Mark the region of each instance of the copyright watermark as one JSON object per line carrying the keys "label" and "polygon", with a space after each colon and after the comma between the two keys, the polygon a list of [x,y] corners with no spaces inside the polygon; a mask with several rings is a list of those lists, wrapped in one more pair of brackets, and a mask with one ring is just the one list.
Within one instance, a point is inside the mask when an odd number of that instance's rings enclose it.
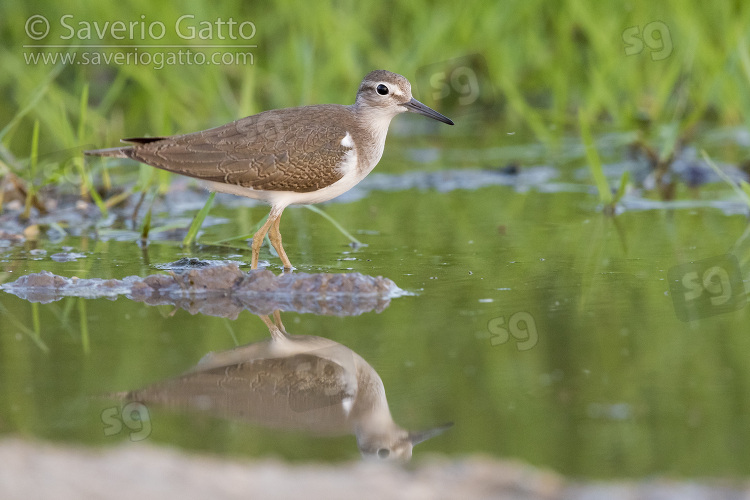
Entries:
{"label": "copyright watermark", "polygon": [[46,17],[39,15],[32,15],[27,20],[25,24],[25,31],[28,37],[36,41],[44,39],[50,33],[50,24]]}
{"label": "copyright watermark", "polygon": [[151,66],[155,69],[176,65],[254,65],[254,54],[248,50],[258,47],[252,42],[258,30],[252,21],[219,18],[207,20],[198,19],[192,14],[185,14],[170,22],[147,19],[145,15],[129,20],[98,20],[94,21],[75,18],[72,14],[66,14],[57,19],[50,19],[40,14],[35,14],[26,19],[24,30],[30,41],[23,45],[26,65],[55,65],[61,63],[67,65],[140,65]]}
{"label": "copyright watermark", "polygon": [[663,21],[654,21],[642,26],[633,26],[624,30],[622,34],[622,38],[625,45],[624,53],[628,56],[640,54],[647,48],[652,61],[659,61],[665,59],[671,55],[673,51],[673,44],[670,29]]}
{"label": "copyright watermark", "polygon": [[521,311],[508,316],[507,321],[505,316],[498,317],[491,319],[488,323],[487,328],[491,335],[490,341],[492,346],[496,346],[505,344],[513,339],[519,351],[525,351],[535,347],[538,342],[538,331],[533,317],[529,312]]}
{"label": "copyright watermark", "polygon": [[104,436],[112,436],[120,434],[125,427],[130,440],[134,442],[140,441],[149,437],[152,431],[150,415],[147,407],[143,404],[139,402],[131,402],[126,404],[122,407],[111,407],[103,410],[100,415],[103,426]]}
{"label": "copyright watermark", "polygon": [[739,310],[747,305],[748,301],[738,259],[735,255],[728,254],[674,266],[668,270],[668,276],[669,288],[677,317],[682,321],[686,322]]}
{"label": "copyright watermark", "polygon": [[78,20],[71,14],[63,15],[52,23],[43,15],[35,14],[28,18],[25,25],[25,30],[28,37],[35,41],[43,40],[50,35],[53,24],[60,30],[56,38],[63,40],[95,40],[104,41],[110,39],[135,41],[162,40],[170,32],[184,40],[237,40],[248,41],[254,38],[257,32],[255,24],[251,21],[237,21],[231,17],[225,20],[220,17],[212,20],[197,20],[193,14],[182,15],[169,25],[161,21],[147,21],[145,15],[141,15],[139,20],[128,20],[100,21]]}
{"label": "copyright watermark", "polygon": [[209,53],[189,49],[169,50],[141,50],[136,47],[127,52],[121,52],[120,49],[110,48],[106,50],[101,50],[78,52],[46,52],[38,53],[28,52],[23,54],[27,65],[53,65],[108,66],[112,65],[121,66],[127,65],[140,66],[149,66],[156,70],[160,70],[168,66],[177,66],[194,65],[198,66],[213,65],[254,65],[254,57],[252,53],[248,52],[213,51]]}
{"label": "copyright watermark", "polygon": [[492,108],[495,102],[493,87],[485,58],[479,54],[472,54],[432,64],[419,68],[416,73],[416,81],[421,99],[429,106],[438,108],[451,115],[465,115],[484,112]]}

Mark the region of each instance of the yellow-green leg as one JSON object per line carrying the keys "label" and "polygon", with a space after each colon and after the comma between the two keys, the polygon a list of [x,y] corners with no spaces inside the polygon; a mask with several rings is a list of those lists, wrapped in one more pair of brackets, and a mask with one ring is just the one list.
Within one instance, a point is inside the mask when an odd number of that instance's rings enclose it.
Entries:
{"label": "yellow-green leg", "polygon": [[276,217],[270,230],[269,234],[269,238],[273,246],[276,250],[281,260],[284,265],[285,270],[292,270],[292,265],[286,254],[286,253],[282,245],[282,240],[280,230],[279,230],[281,213],[279,213],[278,217]]}
{"label": "yellow-green leg", "polygon": [[275,218],[274,214],[274,210],[272,210],[267,220],[259,230],[253,235],[251,249],[252,247],[251,269],[257,269],[260,249],[266,235],[273,224],[275,219],[279,214]]}
{"label": "yellow-green leg", "polygon": [[271,243],[281,259],[285,269],[292,269],[292,265],[283,248],[279,226],[283,208],[279,209],[273,208],[272,209],[267,220],[259,230],[253,235],[252,244],[252,252],[251,269],[257,269],[260,249],[267,233]]}

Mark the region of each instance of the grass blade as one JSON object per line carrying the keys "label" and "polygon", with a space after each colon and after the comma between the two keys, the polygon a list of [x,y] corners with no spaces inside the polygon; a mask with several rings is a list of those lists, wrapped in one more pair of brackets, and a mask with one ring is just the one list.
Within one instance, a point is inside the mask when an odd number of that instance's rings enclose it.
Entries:
{"label": "grass blade", "polygon": [[740,186],[744,192],[748,197],[749,200],[750,198],[750,183],[747,182],[743,180],[740,181]]}
{"label": "grass blade", "polygon": [[141,241],[145,243],[148,239],[149,232],[151,227],[152,212],[152,208],[153,202],[149,207],[144,217],[141,228],[141,236],[140,234]]}
{"label": "grass blade", "polygon": [[33,199],[36,193],[35,182],[36,171],[38,160],[39,128],[39,121],[35,120],[32,132],[29,173],[28,184],[26,188],[26,194],[24,211],[21,217],[24,220],[29,218]]}
{"label": "grass blade", "polygon": [[629,178],[630,176],[629,171],[625,170],[622,174],[618,188],[613,200],[613,204],[617,204],[621,200],[625,193],[630,179]]}
{"label": "grass blade", "polygon": [[[36,321],[33,315],[32,320],[35,329],[28,328],[24,322],[18,319],[0,303],[0,313],[5,321],[11,324],[17,329],[29,337],[37,346],[42,352],[49,353],[49,347],[44,342],[41,337],[40,332],[36,332],[35,330],[38,326],[37,322],[38,320],[38,314]],[[34,312],[32,308],[32,316]]]}
{"label": "grass blade", "polygon": [[368,246],[362,243],[347,231],[334,219],[329,215],[317,207],[312,205],[305,205],[306,208],[323,217],[331,223],[335,227],[353,243],[358,246]]}
{"label": "grass blade", "polygon": [[90,350],[90,343],[88,327],[88,320],[86,306],[86,299],[79,297],[78,300],[78,307],[80,327],[81,339],[82,346],[84,354],[89,354]]}
{"label": "grass blade", "polygon": [[83,144],[84,133],[85,129],[86,119],[88,108],[89,84],[85,83],[82,90],[79,108],[79,121],[77,135],[78,143]]}
{"label": "grass blade", "polygon": [[215,196],[216,192],[211,192],[204,207],[196,215],[183,241],[183,246],[192,246],[198,232],[209,212]]}
{"label": "grass blade", "polygon": [[[88,194],[99,209],[105,219],[108,215],[108,209],[106,204],[93,186],[83,157],[79,156],[73,160],[78,170],[81,180],[80,196],[85,198]],[[79,144],[83,144],[85,129],[86,118],[88,107],[89,85],[85,84],[82,89],[79,110],[79,125],[77,133],[77,139]]]}
{"label": "grass blade", "polygon": [[592,137],[588,118],[583,110],[579,108],[579,122],[583,144],[585,148],[587,162],[598,191],[600,200],[604,205],[611,205],[613,200],[611,191],[603,172],[603,167]]}
{"label": "grass blade", "polygon": [[741,181],[739,185],[735,182],[713,162],[706,152],[705,150],[701,150],[701,154],[704,159],[709,165],[719,176],[723,180],[732,187],[732,188],[740,197],[750,209],[750,186],[746,181]]}

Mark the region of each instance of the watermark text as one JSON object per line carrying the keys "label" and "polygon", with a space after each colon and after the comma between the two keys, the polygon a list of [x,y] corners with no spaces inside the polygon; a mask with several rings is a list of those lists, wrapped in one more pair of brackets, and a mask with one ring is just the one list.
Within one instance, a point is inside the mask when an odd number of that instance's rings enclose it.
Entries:
{"label": "watermark text", "polygon": [[101,420],[104,425],[104,432],[105,436],[113,436],[121,433],[126,428],[131,441],[140,441],[146,439],[151,433],[152,429],[150,417],[148,409],[143,403],[137,402],[131,402],[126,404],[122,407],[111,407],[106,409],[101,412]]}
{"label": "watermark text", "polygon": [[663,60],[670,56],[673,50],[673,46],[671,34],[667,25],[661,21],[654,21],[642,26],[635,26],[625,29],[622,34],[622,38],[625,45],[625,54],[629,56],[643,53],[644,48],[648,48],[652,61],[658,61]]}
{"label": "watermark text", "polygon": [[681,320],[686,322],[738,310],[747,305],[747,297],[737,257],[733,255],[724,255],[675,266],[668,270],[669,287],[677,317]]}
{"label": "watermark text", "polygon": [[494,318],[489,321],[487,327],[491,335],[490,341],[492,346],[506,344],[511,338],[516,342],[516,346],[519,351],[524,351],[532,348],[538,343],[538,331],[533,317],[529,312],[515,312],[508,318],[507,322],[504,316]]}

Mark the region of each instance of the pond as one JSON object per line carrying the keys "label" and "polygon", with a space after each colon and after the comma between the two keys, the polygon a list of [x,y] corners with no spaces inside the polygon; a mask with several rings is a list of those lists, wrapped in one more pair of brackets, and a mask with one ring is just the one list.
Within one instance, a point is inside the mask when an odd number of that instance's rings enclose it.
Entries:
{"label": "pond", "polygon": [[[326,338],[372,369],[382,381],[391,418],[399,428],[417,432],[453,423],[451,428],[414,447],[414,460],[433,451],[455,457],[478,453],[519,460],[574,476],[606,479],[664,474],[678,477],[747,476],[750,470],[750,365],[750,308],[745,307],[750,241],[746,209],[726,186],[714,181],[665,203],[636,190],[626,195],[616,216],[603,214],[579,143],[563,141],[559,148],[544,148],[527,138],[504,136],[502,149],[459,137],[407,136],[394,133],[380,165],[359,187],[322,208],[365,245],[355,247],[327,220],[302,207],[286,209],[282,224],[285,248],[298,273],[354,273],[391,279],[399,289],[377,308],[341,315],[281,310],[280,318],[288,334]],[[61,297],[40,303],[23,299],[6,290],[0,293],[0,432],[103,447],[138,440],[237,457],[279,457],[293,461],[341,462],[361,455],[353,434],[281,429],[251,419],[148,403],[127,407],[112,395],[162,384],[237,346],[270,341],[269,328],[258,315],[243,310],[236,319],[191,312],[171,304],[151,305],[126,298]],[[249,272],[250,250],[245,241],[215,244],[238,235],[251,233],[268,208],[228,196],[218,196],[196,246],[187,250],[180,245],[184,230],[156,232],[147,246],[139,246],[127,221],[136,199],[98,229],[66,227],[67,236],[22,242],[4,238],[0,252],[4,284],[43,270],[66,277],[111,279],[167,273],[168,264],[186,257],[239,263]],[[154,227],[189,221],[206,199],[206,192],[175,178],[172,192],[154,205]],[[614,179],[635,163],[624,160],[628,134],[599,135],[608,174]],[[747,151],[737,132],[703,136],[699,145],[711,151]],[[276,274],[281,272],[279,260],[265,246],[261,254]],[[3,216],[5,223],[18,215],[10,209]],[[128,163],[118,173],[126,180]]]}

